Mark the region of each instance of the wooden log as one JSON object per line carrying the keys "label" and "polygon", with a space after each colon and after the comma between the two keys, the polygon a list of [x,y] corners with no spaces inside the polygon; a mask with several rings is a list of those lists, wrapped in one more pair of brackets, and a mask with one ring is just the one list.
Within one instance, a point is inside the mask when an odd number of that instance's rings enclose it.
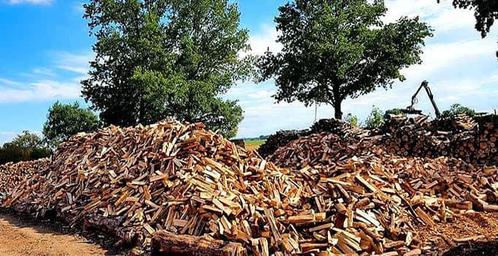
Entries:
{"label": "wooden log", "polygon": [[247,255],[246,249],[239,243],[229,242],[220,240],[216,240],[207,236],[178,235],[164,231],[159,231],[154,234],[151,244],[152,255],[190,255],[199,256],[203,255],[210,256],[242,256]]}

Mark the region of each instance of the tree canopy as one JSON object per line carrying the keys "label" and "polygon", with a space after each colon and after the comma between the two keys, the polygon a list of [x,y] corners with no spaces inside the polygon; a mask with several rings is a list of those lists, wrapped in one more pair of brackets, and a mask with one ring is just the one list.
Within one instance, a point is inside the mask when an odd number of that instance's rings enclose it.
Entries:
{"label": "tree canopy", "polygon": [[481,35],[483,38],[486,37],[495,21],[498,17],[498,1],[492,0],[453,0],[453,4],[456,8],[469,9],[473,9],[475,13],[476,22],[475,27],[477,31],[481,32]]}
{"label": "tree canopy", "polygon": [[52,106],[50,107],[48,117],[43,128],[43,134],[48,143],[52,147],[56,147],[71,136],[80,132],[91,132],[97,130],[99,127],[99,120],[95,113],[88,109],[81,108],[78,102],[75,102],[71,104],[62,104],[57,102]]}
{"label": "tree canopy", "polygon": [[50,156],[51,152],[45,145],[42,138],[36,134],[24,131],[16,137],[10,142],[5,143],[0,149],[0,164],[11,162],[28,161]]}
{"label": "tree canopy", "polygon": [[469,116],[472,117],[476,115],[476,111],[475,110],[468,107],[464,106],[460,104],[454,104],[450,106],[450,109],[443,111],[441,115],[441,118],[453,118],[457,116],[457,115],[464,114]]}
{"label": "tree canopy", "polygon": [[85,14],[91,31],[97,40],[93,48],[96,54],[95,60],[91,62],[90,78],[82,82],[84,99],[91,101],[93,108],[99,111],[101,120],[107,124],[123,125],[148,124],[171,116],[181,121],[194,122],[202,121],[211,129],[218,130],[226,136],[235,136],[238,124],[242,119],[242,110],[235,101],[224,100],[220,96],[228,90],[238,80],[249,76],[251,69],[251,58],[241,58],[241,53],[249,50],[248,39],[248,31],[240,28],[240,14],[236,5],[226,0],[194,0],[190,1],[170,0],[125,0],[91,0],[85,7]]}
{"label": "tree canopy", "polygon": [[379,87],[390,88],[396,79],[404,80],[401,69],[421,62],[420,57],[425,38],[432,35],[429,26],[415,18],[402,17],[396,23],[384,24],[381,18],[387,11],[383,1],[353,0],[297,0],[279,7],[280,14],[276,19],[277,29],[280,33],[278,40],[283,46],[283,50],[278,53],[267,52],[258,62],[263,80],[275,77],[278,90],[274,97],[279,101],[300,101],[308,105],[319,103],[331,104],[334,108],[336,118],[342,119],[341,103],[348,97],[354,98],[371,92]]}

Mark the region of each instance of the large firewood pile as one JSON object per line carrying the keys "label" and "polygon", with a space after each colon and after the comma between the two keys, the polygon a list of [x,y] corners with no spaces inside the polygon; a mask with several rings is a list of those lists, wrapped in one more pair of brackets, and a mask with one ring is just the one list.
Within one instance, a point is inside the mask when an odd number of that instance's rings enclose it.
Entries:
{"label": "large firewood pile", "polygon": [[[415,238],[416,242],[421,242],[418,246],[434,253],[439,249],[433,245],[435,238],[441,238],[450,246],[478,238],[498,239],[498,231],[483,234],[475,231],[475,236],[467,237],[461,237],[455,234],[451,238],[446,234],[435,232],[435,237],[419,237],[417,230],[431,229],[442,223],[452,222],[455,214],[476,212],[498,212],[498,169],[494,166],[477,166],[456,158],[445,157],[431,158],[409,157],[390,155],[381,147],[374,145],[378,140],[350,141],[344,141],[338,135],[322,133],[300,138],[277,150],[269,159],[280,166],[302,168],[302,170],[315,170],[321,173],[336,173],[344,168],[342,159],[356,164],[344,174],[335,174],[341,177],[352,174],[351,169],[356,170],[360,169],[361,174],[369,173],[362,177],[373,185],[370,190],[372,192],[377,190],[390,196],[400,203],[396,206],[401,207],[408,212],[406,225],[398,229],[410,232],[409,239]],[[371,208],[385,212],[383,199],[372,200]],[[362,197],[358,194],[354,194],[354,200]],[[397,233],[389,229],[388,234]]]}
{"label": "large firewood pile", "polygon": [[[128,128],[110,127],[91,134],[81,134],[73,137],[61,146],[46,167],[40,169],[9,190],[2,206],[38,216],[53,212],[73,226],[96,228],[146,250],[151,247],[160,252],[191,254],[200,253],[215,255],[285,255],[303,253],[315,253],[319,255],[381,253],[388,255],[414,255],[438,249],[417,234],[418,226],[431,227],[451,220],[460,211],[495,211],[498,185],[497,169],[493,167],[476,168],[461,161],[446,158],[430,159],[389,156],[372,146],[369,152],[356,157],[342,156],[341,148],[347,152],[359,152],[356,146],[338,139],[328,147],[321,147],[324,139],[304,137],[277,151],[288,156],[284,158],[274,157],[278,164],[300,166],[292,169],[281,168],[205,129],[202,124],[183,125],[175,122],[162,122],[151,126]],[[455,236],[454,241],[469,240]]]}

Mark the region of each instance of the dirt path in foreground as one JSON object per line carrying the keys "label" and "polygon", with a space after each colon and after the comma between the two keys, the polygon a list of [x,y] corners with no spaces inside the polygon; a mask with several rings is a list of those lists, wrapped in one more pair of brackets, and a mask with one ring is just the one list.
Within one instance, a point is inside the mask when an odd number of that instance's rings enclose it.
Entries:
{"label": "dirt path in foreground", "polygon": [[0,214],[0,256],[22,256],[26,255],[31,256],[37,256],[41,255],[46,256],[78,255],[105,255],[107,251],[99,246],[88,242],[83,238],[71,235],[61,233],[47,227],[40,225],[36,225],[26,224],[20,220],[10,215]]}

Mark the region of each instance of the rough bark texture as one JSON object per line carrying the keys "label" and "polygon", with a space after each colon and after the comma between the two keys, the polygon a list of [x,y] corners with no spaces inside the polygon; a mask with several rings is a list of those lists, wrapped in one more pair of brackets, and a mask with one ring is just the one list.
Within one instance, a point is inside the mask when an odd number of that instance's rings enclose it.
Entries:
{"label": "rough bark texture", "polygon": [[335,119],[342,120],[342,115],[343,115],[341,106],[342,102],[342,101],[337,100],[334,105],[334,109]]}
{"label": "rough bark texture", "polygon": [[223,256],[243,256],[247,255],[247,252],[241,244],[237,243],[215,240],[206,236],[200,236],[178,235],[163,231],[159,231],[154,234],[152,241],[152,255],[190,255]]}

